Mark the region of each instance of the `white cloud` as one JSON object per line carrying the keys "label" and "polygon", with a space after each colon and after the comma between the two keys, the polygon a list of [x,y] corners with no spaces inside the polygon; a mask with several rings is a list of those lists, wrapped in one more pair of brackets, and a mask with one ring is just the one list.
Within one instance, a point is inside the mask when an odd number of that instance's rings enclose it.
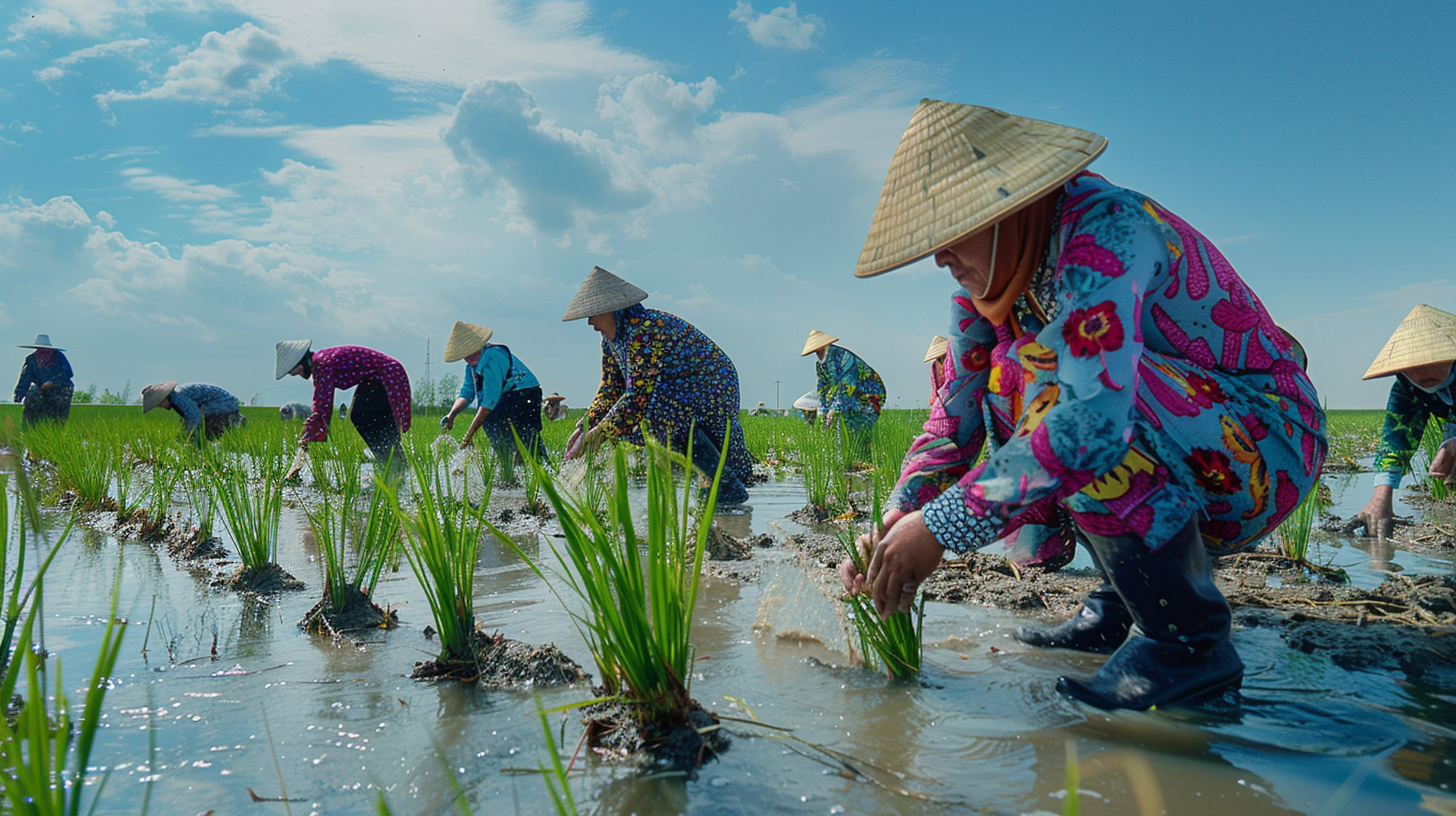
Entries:
{"label": "white cloud", "polygon": [[44,36],[49,35],[93,37],[100,37],[110,30],[116,19],[124,14],[130,14],[131,10],[122,8],[123,4],[114,0],[36,0],[35,4],[24,8],[13,16],[17,19],[9,28],[12,41],[26,38],[32,35]]}
{"label": "white cloud", "polygon": [[170,201],[185,203],[211,203],[236,198],[238,193],[226,188],[211,184],[206,184],[191,180],[184,180],[169,176],[152,172],[143,168],[128,168],[121,172],[130,187],[155,193]]}
{"label": "white cloud", "polygon": [[697,84],[677,82],[659,73],[650,73],[629,79],[619,78],[601,87],[599,94],[598,111],[604,120],[624,122],[636,140],[651,150],[667,153],[695,152],[699,145],[699,118],[711,109],[721,86],[711,77]]}
{"label": "white cloud", "polygon": [[756,13],[750,4],[741,0],[730,13],[730,19],[744,25],[753,41],[766,48],[786,48],[792,50],[805,50],[813,47],[814,41],[824,30],[824,20],[814,15],[799,16],[795,2],[762,14]]}
{"label": "white cloud", "polygon": [[97,96],[101,104],[138,99],[167,99],[225,105],[253,100],[272,89],[275,82],[287,67],[298,62],[295,51],[279,37],[247,22],[227,33],[211,32],[203,36],[199,46],[168,69],[159,85],[140,92],[108,91]]}

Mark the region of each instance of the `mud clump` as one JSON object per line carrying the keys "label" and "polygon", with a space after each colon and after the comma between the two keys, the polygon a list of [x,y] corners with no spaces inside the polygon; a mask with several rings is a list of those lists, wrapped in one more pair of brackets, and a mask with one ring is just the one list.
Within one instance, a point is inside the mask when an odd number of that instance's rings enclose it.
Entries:
{"label": "mud clump", "polygon": [[278,564],[265,564],[258,567],[241,567],[237,570],[218,579],[214,585],[238,592],[262,595],[270,595],[288,591],[297,591],[305,588],[305,584],[287,572]]}
{"label": "mud clump", "polygon": [[[660,769],[692,773],[709,760],[717,757],[728,749],[730,741],[715,715],[704,709],[695,701],[690,701],[690,707],[679,715],[648,717],[616,700],[593,704],[585,708],[586,744],[603,759],[625,761],[636,758]],[[598,688],[594,692],[605,695],[607,690]]]}
{"label": "mud clump", "polygon": [[473,636],[474,661],[444,660],[423,661],[416,664],[411,675],[412,679],[427,680],[451,680],[479,684],[496,689],[567,685],[590,682],[590,677],[583,669],[552,644],[536,646],[507,638],[497,633],[476,632]]}
{"label": "mud clump", "polygon": [[392,609],[387,611],[377,606],[362,590],[353,587],[346,595],[346,601],[343,609],[333,609],[328,597],[323,598],[305,614],[298,624],[299,628],[311,633],[337,637],[347,633],[369,629],[392,629],[398,626],[398,616]]}
{"label": "mud clump", "polygon": [[773,537],[767,533],[741,538],[733,536],[715,525],[711,525],[705,546],[705,555],[711,561],[738,561],[749,560],[752,556],[754,549],[771,547],[774,541]]}

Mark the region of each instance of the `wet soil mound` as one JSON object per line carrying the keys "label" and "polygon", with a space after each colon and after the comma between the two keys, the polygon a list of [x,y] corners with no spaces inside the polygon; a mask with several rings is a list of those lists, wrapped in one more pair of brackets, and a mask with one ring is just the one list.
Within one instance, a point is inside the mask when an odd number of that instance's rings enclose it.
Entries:
{"label": "wet soil mound", "polygon": [[477,683],[496,689],[565,685],[589,682],[590,676],[578,665],[552,644],[537,646],[506,638],[498,633],[490,634],[476,632],[474,636],[475,661],[434,660],[417,663],[411,675],[412,679],[433,680],[455,680],[468,683]]}
{"label": "wet soil mound", "polygon": [[705,555],[707,559],[715,561],[741,561],[750,559],[755,548],[767,548],[773,546],[774,538],[767,533],[740,538],[727,533],[716,525],[711,525],[705,547]]}
{"label": "wet soil mound", "polygon": [[335,637],[351,632],[377,628],[392,629],[398,625],[398,615],[392,610],[387,611],[380,608],[361,590],[353,589],[346,596],[345,606],[341,609],[334,609],[328,597],[323,598],[305,614],[298,624],[299,628],[312,633]]}
{"label": "wet soil mound", "polygon": [[[704,709],[695,701],[690,701],[690,708],[679,717],[643,719],[638,712],[616,700],[585,707],[586,744],[602,758],[623,761],[637,758],[661,769],[691,773],[728,749],[731,740],[719,726],[719,718]],[[605,689],[597,688],[595,693],[606,694]]]}
{"label": "wet soil mound", "polygon": [[239,592],[266,595],[276,594],[286,591],[297,591],[305,588],[305,583],[294,577],[277,564],[265,564],[255,568],[244,566],[232,573],[222,576],[213,585]]}

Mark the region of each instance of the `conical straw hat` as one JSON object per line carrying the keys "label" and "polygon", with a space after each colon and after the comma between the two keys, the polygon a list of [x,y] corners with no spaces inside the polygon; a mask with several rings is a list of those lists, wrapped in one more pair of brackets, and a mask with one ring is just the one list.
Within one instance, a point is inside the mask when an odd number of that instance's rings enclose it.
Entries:
{"label": "conical straw hat", "polygon": [[307,339],[279,341],[276,345],[275,379],[279,380],[288,374],[301,362],[311,346],[311,340]]}
{"label": "conical straw hat", "polygon": [[812,330],[805,343],[801,356],[805,356],[820,349],[829,346],[840,339],[836,336],[830,335],[816,329]]}
{"label": "conical straw hat", "polygon": [[874,276],[923,258],[1021,209],[1081,171],[1105,149],[1108,140],[1092,132],[1013,115],[995,109],[922,99],[892,159],[870,229],[855,269],[856,278]]}
{"label": "conical straw hat", "polygon": [[821,407],[821,405],[817,391],[809,391],[794,401],[793,408],[797,410],[808,411],[818,411]]}
{"label": "conical straw hat", "polygon": [[174,390],[177,384],[176,380],[162,383],[149,385],[142,389],[142,402],[143,414],[158,407]]}
{"label": "conical straw hat", "polygon": [[480,350],[486,345],[493,334],[493,329],[457,320],[453,327],[444,352],[443,361],[447,363],[458,361]]}
{"label": "conical straw hat", "polygon": [[948,344],[948,338],[935,334],[928,348],[923,362],[929,363],[935,360],[941,359],[945,356]]}
{"label": "conical straw hat", "polygon": [[1361,379],[1369,379],[1391,375],[1409,368],[1429,364],[1456,360],[1456,315],[1437,309],[1426,304],[1419,304],[1409,313],[1386,343]]}
{"label": "conical straw hat", "polygon": [[600,267],[594,267],[579,289],[562,318],[563,322],[617,311],[639,303],[648,297],[648,293]]}

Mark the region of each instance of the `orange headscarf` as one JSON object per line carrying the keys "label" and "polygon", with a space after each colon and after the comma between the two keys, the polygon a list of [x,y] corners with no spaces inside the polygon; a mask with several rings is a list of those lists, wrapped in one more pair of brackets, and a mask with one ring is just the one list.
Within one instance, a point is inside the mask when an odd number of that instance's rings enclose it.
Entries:
{"label": "orange headscarf", "polygon": [[1000,229],[998,248],[993,263],[992,285],[1005,281],[1000,291],[983,298],[972,296],[972,300],[979,314],[995,325],[1000,325],[1010,317],[1014,302],[1025,290],[1040,263],[1051,232],[1052,222],[1056,212],[1057,189],[998,222]]}

